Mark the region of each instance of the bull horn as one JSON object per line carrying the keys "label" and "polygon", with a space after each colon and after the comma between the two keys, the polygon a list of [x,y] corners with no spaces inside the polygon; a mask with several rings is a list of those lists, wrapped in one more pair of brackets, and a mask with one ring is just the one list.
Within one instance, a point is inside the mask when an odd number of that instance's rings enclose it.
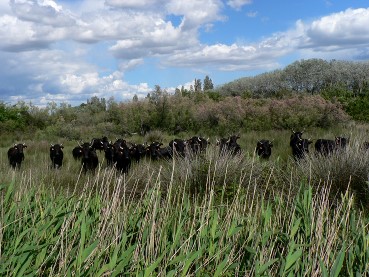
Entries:
{"label": "bull horn", "polygon": [[54,147],[54,144],[50,144],[51,147]]}

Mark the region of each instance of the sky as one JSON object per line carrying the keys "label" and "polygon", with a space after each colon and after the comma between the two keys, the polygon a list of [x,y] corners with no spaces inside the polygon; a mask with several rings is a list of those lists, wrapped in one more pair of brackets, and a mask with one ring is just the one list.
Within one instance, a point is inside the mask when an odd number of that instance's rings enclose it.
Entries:
{"label": "sky", "polygon": [[134,95],[143,98],[158,85],[169,92],[181,87],[189,88],[195,79],[203,80],[208,75],[216,87],[236,79],[283,68],[297,60],[313,58],[359,61],[369,59],[369,0],[357,0],[159,0],[0,0],[0,101],[11,104],[21,101],[42,107],[52,103],[66,103],[76,106],[95,96],[116,101],[131,101]]}

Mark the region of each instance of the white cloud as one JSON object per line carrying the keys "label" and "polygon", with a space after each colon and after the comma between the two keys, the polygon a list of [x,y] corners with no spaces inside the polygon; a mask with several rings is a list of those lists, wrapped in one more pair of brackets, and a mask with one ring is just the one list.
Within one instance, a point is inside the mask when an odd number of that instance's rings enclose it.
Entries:
{"label": "white cloud", "polygon": [[308,26],[306,28],[306,35],[309,39],[310,46],[337,46],[338,48],[345,47],[348,45],[357,45],[364,44],[368,45],[369,41],[369,9],[362,9],[348,9],[342,12],[336,13],[329,16],[326,16],[314,21]]}
{"label": "white cloud", "polygon": [[[195,48],[180,51],[170,56],[164,63],[167,66],[176,66],[191,67],[210,66],[219,70],[231,71],[235,70],[272,69],[278,67],[278,59],[291,53],[298,53],[303,57],[314,57],[313,52],[315,56],[347,59],[349,57],[353,58],[361,56],[367,57],[367,51],[362,50],[369,47],[369,8],[367,9],[349,9],[345,11],[320,18],[311,22],[306,23],[299,19],[293,28],[284,32],[276,33],[258,42],[247,44],[229,44],[199,45]],[[348,46],[351,51],[346,51]]]}
{"label": "white cloud", "polygon": [[[210,44],[201,41],[201,32],[210,27],[216,26],[215,21],[225,20],[224,5],[237,9],[252,2],[245,0],[232,0],[228,1],[214,0],[167,0],[146,0],[142,1],[124,0],[108,0],[104,1],[86,0],[78,2],[49,0],[10,0],[8,7],[0,3],[0,59],[3,65],[0,69],[0,90],[6,99],[32,99],[34,92],[38,100],[44,102],[51,99],[63,99],[67,101],[86,101],[87,95],[98,94],[104,97],[114,96],[116,99],[131,98],[134,94],[145,95],[151,90],[143,76],[140,84],[130,84],[125,78],[125,72],[146,64],[146,58],[155,58],[155,62],[160,59],[162,68],[189,68],[197,72],[202,72],[210,70],[223,71],[270,69],[280,66],[278,60],[293,52],[294,56],[340,58],[367,57],[369,52],[369,9],[349,9],[308,22],[299,19],[291,29],[276,33],[253,42],[217,43]],[[180,22],[170,22],[171,15]],[[115,62],[113,66],[107,64],[109,59]],[[89,55],[95,52],[97,61]]]}
{"label": "white cloud", "polygon": [[252,2],[252,0],[229,0],[228,2],[227,0],[227,5],[228,5],[234,9],[239,10],[245,5],[251,4]]}
{"label": "white cloud", "polygon": [[166,6],[168,13],[171,14],[183,16],[183,20],[182,29],[190,29],[194,28],[197,29],[201,26],[205,24],[220,20],[225,20],[225,16],[221,15],[221,10],[223,5],[220,0],[205,0],[201,1],[195,0],[188,0],[184,1],[180,0],[173,0],[168,2]]}
{"label": "white cloud", "polygon": [[119,8],[123,8],[140,9],[144,9],[161,6],[167,2],[166,0],[143,0],[139,1],[135,0],[105,0],[105,4],[108,6]]}
{"label": "white cloud", "polygon": [[11,0],[10,3],[14,16],[15,15],[21,20],[33,22],[39,24],[43,24],[48,26],[59,27],[71,26],[75,24],[75,19],[73,15],[68,11],[63,10],[62,6],[58,5],[53,1],[49,0],[32,0],[25,1],[15,0]]}

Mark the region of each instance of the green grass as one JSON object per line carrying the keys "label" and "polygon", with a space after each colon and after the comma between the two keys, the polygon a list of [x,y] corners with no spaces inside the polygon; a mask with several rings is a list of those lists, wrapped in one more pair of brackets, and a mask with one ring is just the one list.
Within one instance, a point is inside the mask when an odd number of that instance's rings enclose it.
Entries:
{"label": "green grass", "polygon": [[369,157],[361,154],[359,146],[366,136],[355,130],[351,133],[350,146],[341,156],[317,157],[312,154],[303,162],[297,164],[291,161],[288,151],[289,132],[280,132],[270,161],[261,161],[254,156],[252,143],[255,138],[267,137],[273,133],[242,134],[240,142],[245,152],[238,156],[220,155],[214,145],[201,155],[175,159],[170,162],[145,160],[133,166],[129,175],[120,175],[113,169],[106,168],[100,152],[101,164],[95,174],[80,174],[80,163],[73,160],[71,153],[74,142],[65,142],[65,162],[61,170],[49,170],[48,142],[27,141],[26,158],[21,170],[10,170],[6,158],[7,146],[0,149],[0,276],[133,276],[361,276],[369,274],[369,227],[368,210],[359,197],[368,197],[366,173],[369,169]]}

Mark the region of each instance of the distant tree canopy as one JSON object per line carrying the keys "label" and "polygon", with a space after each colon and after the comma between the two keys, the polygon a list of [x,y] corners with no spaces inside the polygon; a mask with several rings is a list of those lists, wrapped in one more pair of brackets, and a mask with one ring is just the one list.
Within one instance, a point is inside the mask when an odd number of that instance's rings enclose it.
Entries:
{"label": "distant tree canopy", "polygon": [[217,89],[224,95],[248,95],[254,97],[266,97],[277,96],[284,92],[318,94],[330,89],[335,89],[339,88],[351,92],[354,96],[369,93],[369,62],[362,62],[340,61],[335,60],[327,61],[320,59],[310,59],[297,61],[289,65],[283,69],[279,69],[271,72],[261,74],[254,77],[245,77],[225,84]]}

